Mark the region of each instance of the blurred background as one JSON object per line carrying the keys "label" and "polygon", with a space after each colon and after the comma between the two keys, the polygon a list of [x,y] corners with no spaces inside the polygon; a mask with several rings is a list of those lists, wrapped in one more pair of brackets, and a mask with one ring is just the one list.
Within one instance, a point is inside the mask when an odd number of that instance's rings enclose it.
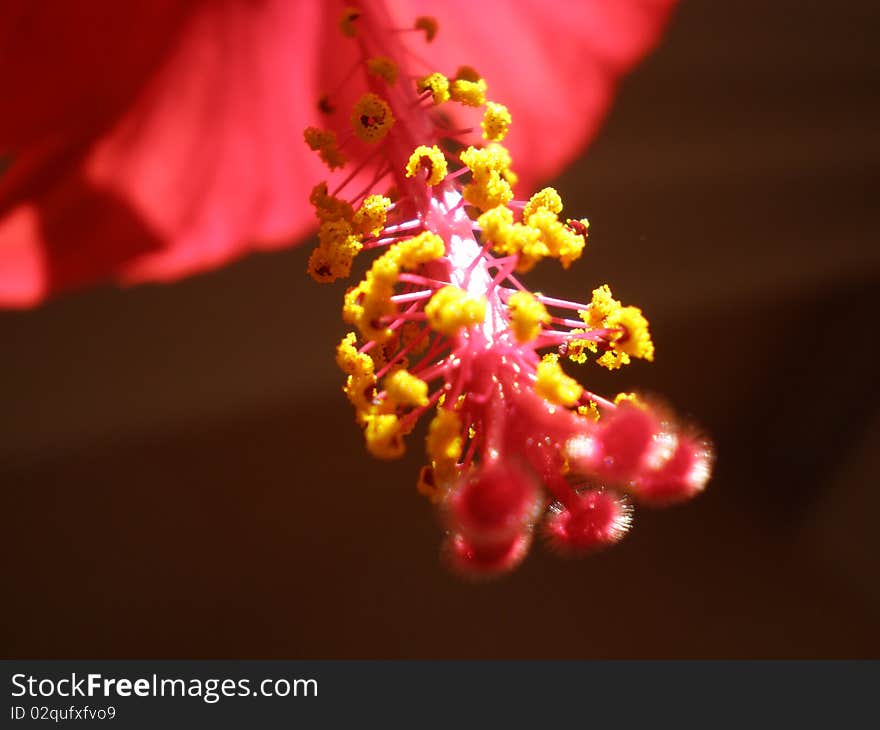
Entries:
{"label": "blurred background", "polygon": [[528,276],[533,289],[582,299],[601,282],[649,314],[658,353],[654,365],[638,363],[616,374],[580,371],[597,392],[638,389],[661,394],[713,436],[720,457],[707,493],[690,504],[661,511],[637,510],[634,531],[617,548],[584,560],[559,559],[537,545],[519,571],[500,581],[473,585],[447,574],[437,554],[441,535],[432,509],[414,490],[423,451],[417,434],[404,461],[388,464],[367,457],[332,362],[343,286],[319,287],[304,275],[310,244],[280,254],[256,255],[229,268],[170,286],[104,287],[59,299],[35,311],[0,314],[0,473],[5,557],[2,650],[4,657],[366,658],[880,657],[880,496],[880,409],[877,323],[880,270],[877,217],[880,56],[876,51],[877,2],[746,1],[735,3],[683,1],[660,48],[626,80],[603,130],[587,153],[557,183],[570,211],[591,218],[591,240],[584,258],[565,275],[551,261]]}

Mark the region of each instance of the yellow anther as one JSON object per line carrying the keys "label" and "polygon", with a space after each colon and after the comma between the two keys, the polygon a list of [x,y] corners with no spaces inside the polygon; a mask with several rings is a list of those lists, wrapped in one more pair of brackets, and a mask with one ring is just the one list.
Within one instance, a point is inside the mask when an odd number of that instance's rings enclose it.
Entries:
{"label": "yellow anther", "polygon": [[583,389],[578,382],[564,373],[558,361],[558,355],[548,353],[537,366],[536,373],[535,391],[541,396],[547,400],[558,405],[570,407],[576,404],[582,393]]}
{"label": "yellow anther", "polygon": [[599,357],[596,361],[598,364],[610,370],[615,370],[620,368],[624,365],[630,364],[631,360],[628,354],[626,353],[615,350],[608,350]]}
{"label": "yellow anther", "polygon": [[550,253],[542,238],[541,231],[530,226],[518,223],[512,223],[513,217],[512,211],[500,205],[488,211],[479,217],[478,222],[482,229],[484,241],[490,241],[495,252],[507,255],[519,254],[520,259],[516,269],[520,272],[529,271],[536,263]]}
{"label": "yellow anther", "polygon": [[360,12],[357,8],[351,7],[347,7],[343,9],[339,24],[339,28],[344,35],[351,38],[355,37],[357,33],[356,21],[360,18]]}
{"label": "yellow anther", "polygon": [[482,211],[506,204],[513,198],[513,193],[509,184],[496,172],[492,172],[486,178],[476,179],[463,187],[462,194],[465,201]]}
{"label": "yellow anther", "polygon": [[597,421],[601,418],[601,414],[595,401],[590,400],[587,405],[578,406],[577,411],[578,414],[593,421]]}
{"label": "yellow anther", "polygon": [[320,247],[316,247],[311,254],[307,264],[307,271],[312,278],[319,283],[331,283],[336,280],[333,270],[334,269],[333,262],[328,251]]}
{"label": "yellow anther", "polygon": [[513,198],[513,192],[505,177],[511,163],[510,153],[502,145],[492,144],[485,148],[469,147],[460,154],[460,160],[472,171],[474,181],[463,188],[463,196],[466,201],[483,211],[487,211],[500,205],[505,205]]}
{"label": "yellow anther", "polygon": [[432,95],[434,104],[438,105],[447,101],[450,99],[449,80],[443,74],[435,72],[419,80],[416,86],[418,93],[421,94],[430,91]]}
{"label": "yellow anther", "polygon": [[349,375],[343,390],[350,402],[355,408],[357,420],[362,423],[366,416],[375,412],[377,407],[375,400],[376,390],[376,378],[372,371]]}
{"label": "yellow anther", "polygon": [[357,327],[364,340],[375,340],[380,343],[387,341],[394,334],[381,320],[392,315],[398,310],[391,300],[394,285],[399,274],[399,266],[396,255],[390,250],[374,261],[364,280],[346,292],[342,313],[344,321]]}
{"label": "yellow anther", "polygon": [[370,143],[375,143],[383,139],[395,122],[390,106],[380,97],[373,93],[366,93],[355,104],[352,111],[351,120],[355,133],[364,141]]}
{"label": "yellow anther", "polygon": [[597,361],[600,365],[613,370],[629,363],[631,356],[652,361],[654,354],[654,346],[650,336],[648,322],[639,308],[632,306],[624,306],[612,296],[611,290],[606,284],[593,291],[590,309],[578,312],[582,319],[593,328],[605,328],[617,332],[608,339],[612,349],[604,353]]}
{"label": "yellow anther", "polygon": [[392,85],[396,82],[398,75],[398,68],[396,63],[390,58],[383,56],[373,57],[367,60],[367,68],[369,73],[384,80],[388,85]]}
{"label": "yellow anther", "polygon": [[342,339],[337,347],[336,354],[336,361],[341,370],[348,375],[372,375],[374,367],[373,359],[365,353],[358,352],[356,345],[356,333],[350,332]]}
{"label": "yellow anther", "polygon": [[352,228],[351,224],[344,219],[327,220],[320,226],[318,235],[320,244],[332,249],[340,249],[347,253],[354,255],[359,252],[362,247],[360,241],[360,237]]}
{"label": "yellow anther", "polygon": [[398,419],[395,414],[372,414],[366,416],[366,425],[364,432],[367,449],[376,457],[382,459],[394,459],[399,457],[403,454],[405,449]]}
{"label": "yellow anther", "polygon": [[389,400],[395,405],[420,407],[428,405],[428,386],[426,382],[404,369],[399,369],[389,375],[385,378],[384,385]]}
{"label": "yellow anther", "polygon": [[450,87],[450,95],[453,100],[467,106],[478,107],[486,103],[486,98],[487,84],[483,78],[472,81],[460,78],[453,81]]}
{"label": "yellow anther", "polygon": [[574,260],[578,259],[582,253],[585,243],[584,237],[577,234],[559,220],[556,214],[545,208],[540,208],[528,217],[527,222],[529,226],[540,231],[542,242],[546,248],[549,256],[559,259],[564,268],[568,268]]}
{"label": "yellow anther", "polygon": [[508,302],[511,326],[517,341],[521,343],[529,342],[535,339],[541,331],[541,325],[550,325],[551,318],[544,305],[536,299],[534,295],[527,291],[517,291],[509,297]]}
{"label": "yellow anther", "polygon": [[319,244],[313,252],[308,263],[308,271],[315,280],[322,283],[327,283],[349,275],[353,260],[362,248],[360,236],[352,230],[351,225],[344,219],[324,221],[319,230]]}
{"label": "yellow anther", "polygon": [[313,150],[319,152],[320,158],[331,170],[340,168],[344,166],[346,162],[346,158],[338,148],[337,139],[335,132],[314,127],[309,127],[304,130],[304,138],[308,146]]}
{"label": "yellow anther", "polygon": [[454,411],[443,408],[438,408],[436,416],[431,420],[426,441],[426,450],[429,457],[436,462],[455,462],[460,458],[463,447],[462,426],[460,418]]}
{"label": "yellow anther", "polygon": [[438,28],[438,24],[436,18],[429,16],[421,16],[415,19],[414,28],[425,32],[426,42],[431,43],[435,38]]}
{"label": "yellow anther", "polygon": [[529,200],[523,210],[523,221],[527,222],[530,217],[539,210],[546,210],[555,215],[560,213],[563,208],[563,204],[561,198],[556,190],[551,187],[547,187],[534,194]]}
{"label": "yellow anther", "polygon": [[600,328],[605,326],[606,320],[618,311],[621,306],[620,302],[614,299],[610,288],[607,284],[594,289],[592,293],[591,303],[589,309],[578,311],[581,319],[592,328]]}
{"label": "yellow anther", "polygon": [[309,198],[311,203],[315,208],[317,218],[322,222],[328,221],[343,220],[351,221],[353,214],[353,210],[351,205],[346,201],[335,197],[328,194],[327,183],[323,182],[314,187]]}
{"label": "yellow anther", "polygon": [[491,141],[499,141],[503,140],[507,133],[512,120],[510,113],[506,106],[491,101],[486,103],[486,109],[481,124],[484,139]]}
{"label": "yellow anther", "polygon": [[506,173],[511,164],[510,153],[503,144],[491,144],[484,147],[468,147],[461,155],[461,160],[476,176],[493,171],[501,173]]}
{"label": "yellow anther", "polygon": [[[587,359],[587,350],[594,353],[597,352],[597,346],[594,341],[580,338],[570,340],[567,344],[567,356],[573,362],[580,364],[584,364]],[[586,333],[581,329],[574,329],[570,332],[575,335]]]}
{"label": "yellow anther", "polygon": [[335,132],[314,127],[307,127],[304,131],[304,138],[307,145],[314,151],[318,151],[332,144],[336,144],[336,136]]}
{"label": "yellow anther", "polygon": [[368,287],[366,281],[362,281],[356,286],[350,288],[345,292],[342,313],[343,321],[349,324],[357,324],[364,315],[365,310],[363,305]]}
{"label": "yellow anther", "polygon": [[470,298],[465,291],[455,286],[447,286],[434,293],[424,310],[430,327],[440,333],[447,336],[452,336],[458,333],[462,328],[466,328],[482,322],[485,318],[487,302],[485,298],[475,299]]}
{"label": "yellow anther", "polygon": [[433,232],[426,231],[410,239],[394,244],[391,248],[401,268],[413,271],[423,264],[438,259],[445,255],[445,244],[442,238]]}
{"label": "yellow anther", "polygon": [[631,356],[652,361],[654,356],[654,346],[650,336],[649,324],[639,308],[632,306],[621,307],[614,326],[624,329],[623,333],[614,340],[613,347]]}
{"label": "yellow anther", "polygon": [[387,212],[391,206],[391,200],[381,195],[372,195],[367,197],[352,219],[353,228],[361,234],[367,236],[378,236],[384,228],[386,223]]}
{"label": "yellow anther", "polygon": [[509,229],[513,222],[513,214],[511,210],[504,206],[499,206],[488,210],[478,217],[478,223],[482,232],[482,237],[484,241],[489,241],[495,244],[500,244],[506,240]]}
{"label": "yellow anther", "polygon": [[630,392],[621,392],[616,395],[614,399],[615,405],[619,405],[622,403],[627,402],[645,409],[647,407],[645,403],[636,393]]}
{"label": "yellow anther", "polygon": [[426,170],[428,174],[426,180],[427,184],[433,186],[438,184],[445,178],[448,171],[447,161],[442,151],[436,145],[429,147],[421,144],[414,150],[407,163],[405,170],[407,178],[413,177],[422,169]]}

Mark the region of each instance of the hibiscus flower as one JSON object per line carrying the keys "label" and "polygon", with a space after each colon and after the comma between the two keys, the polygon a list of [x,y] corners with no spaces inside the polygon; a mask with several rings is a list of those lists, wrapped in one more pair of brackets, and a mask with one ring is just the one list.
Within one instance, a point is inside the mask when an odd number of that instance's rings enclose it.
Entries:
{"label": "hibiscus flower", "polygon": [[[0,214],[0,306],[30,307],[58,293],[106,280],[127,283],[170,280],[226,263],[254,249],[271,249],[296,243],[311,231],[315,223],[306,199],[322,164],[301,144],[300,129],[322,123],[315,101],[339,82],[353,53],[336,31],[343,3],[278,0],[98,0],[46,5],[23,0],[0,2],[0,85],[7,103],[0,120]],[[595,133],[619,77],[655,43],[673,0],[582,0],[552,4],[535,0],[493,2],[401,0],[388,3],[391,21],[404,35],[415,17],[435,15],[441,30],[424,53],[432,67],[445,68],[464,59],[492,81],[494,97],[503,100],[516,122],[507,141],[523,188],[557,173]]]}

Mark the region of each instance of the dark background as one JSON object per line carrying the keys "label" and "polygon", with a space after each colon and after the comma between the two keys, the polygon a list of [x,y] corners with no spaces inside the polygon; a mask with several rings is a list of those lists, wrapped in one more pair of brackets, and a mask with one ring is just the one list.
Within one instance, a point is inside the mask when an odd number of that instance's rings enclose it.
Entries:
{"label": "dark background", "polygon": [[422,448],[416,436],[402,463],[373,462],[365,453],[332,361],[342,287],[318,287],[303,274],[310,247],[250,258],[231,267],[172,286],[145,286],[126,291],[106,287],[59,299],[36,311],[0,314],[0,460],[4,561],[2,652],[5,657],[329,658],[340,657],[879,657],[880,435],[877,326],[880,262],[877,234],[878,12],[875,0],[843,3],[765,0],[731,3],[692,0],[682,4],[660,49],[627,80],[598,140],[558,183],[569,211],[590,217],[593,233],[586,257],[565,277],[549,262],[528,279],[535,289],[581,298],[603,281],[651,316],[658,360],[614,375],[582,371],[599,392],[640,387],[663,395],[712,434],[720,457],[707,494],[687,505],[664,511],[638,510],[634,532],[612,551],[581,561],[560,559],[537,546],[523,566],[506,580],[474,585],[449,576],[438,559],[440,533],[433,512],[413,488]]}

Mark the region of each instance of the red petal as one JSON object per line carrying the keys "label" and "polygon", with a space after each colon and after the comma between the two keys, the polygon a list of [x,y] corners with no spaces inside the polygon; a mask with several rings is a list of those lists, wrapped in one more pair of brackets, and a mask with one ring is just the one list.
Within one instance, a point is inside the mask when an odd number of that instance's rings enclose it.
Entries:
{"label": "red petal", "polygon": [[[316,121],[314,103],[327,72],[318,65],[330,33],[337,34],[338,3],[224,0],[192,1],[103,0],[64,4],[48,13],[41,5],[21,0],[0,7],[0,87],[17,105],[0,119],[0,151],[14,151],[14,166],[0,178],[0,305],[29,306],[50,294],[111,277],[129,282],[172,278],[229,261],[256,246],[270,248],[293,242],[313,226],[307,193],[325,171],[303,145],[300,130]],[[545,2],[525,0],[516,4],[403,0],[392,5],[399,25],[408,27],[416,15],[440,12],[441,32],[423,54],[450,74],[461,63],[474,64],[490,81],[490,97],[509,105],[516,121],[508,141],[524,182],[556,174],[592,134],[607,105],[615,78],[653,43],[670,1],[573,2],[548,14]]]}
{"label": "red petal", "polygon": [[[273,247],[294,241],[313,226],[308,192],[324,170],[302,143],[302,128],[314,122],[319,41],[325,7],[320,3],[218,1],[183,4],[188,13],[176,35],[170,18],[151,10],[153,2],[73,3],[61,14],[15,9],[21,45],[9,51],[22,75],[12,88],[25,94],[21,108],[0,124],[0,149],[14,149],[14,164],[0,183],[0,248],[0,305],[29,306],[42,296],[112,276],[129,282],[172,278],[229,261],[254,246]],[[31,41],[41,49],[54,48],[46,63],[18,63]],[[40,226],[21,224],[25,210],[39,213]],[[115,72],[105,72],[101,65],[112,68],[125,48],[128,55]],[[91,105],[94,81],[107,94]],[[75,44],[79,32],[86,50]]]}

